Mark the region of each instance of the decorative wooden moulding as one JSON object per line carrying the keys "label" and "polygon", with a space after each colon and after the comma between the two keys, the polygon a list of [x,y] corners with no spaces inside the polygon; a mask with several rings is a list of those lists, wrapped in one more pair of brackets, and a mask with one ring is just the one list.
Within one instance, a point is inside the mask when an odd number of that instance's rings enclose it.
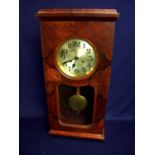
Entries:
{"label": "decorative wooden moulding", "polygon": [[[46,94],[47,94],[48,112],[50,127],[49,134],[63,136],[92,139],[99,140],[104,140],[105,136],[104,132],[105,126],[105,112],[107,100],[111,67],[115,22],[119,15],[116,10],[108,9],[40,9],[37,14],[40,20],[41,30],[42,53],[43,59],[44,71]],[[82,59],[76,56],[71,60],[66,60],[72,55],[71,52],[74,54],[78,53],[79,49],[80,49],[85,57],[85,62],[84,66],[88,67],[89,61],[88,57],[92,57],[85,54],[88,49],[82,49],[82,45],[84,45],[83,40],[93,44],[93,46],[98,56],[93,58],[92,62],[97,61],[97,65],[91,75],[83,76],[86,78],[81,78],[78,80],[75,78],[70,78],[64,75],[60,70],[56,64],[56,55],[60,46],[68,40],[71,40],[70,43],[77,43],[75,39],[82,39],[78,43],[79,47],[72,46],[74,47],[62,50],[67,50],[68,54],[64,55],[62,59],[66,61],[66,66],[72,64],[72,72],[76,72],[74,68],[77,64],[78,72],[82,72],[80,69],[80,64]],[[72,95],[75,95],[77,86],[80,90],[80,95],[84,97],[87,101],[89,103],[85,109],[78,112],[69,106],[69,100]],[[80,109],[77,104],[75,107]],[[90,66],[94,64],[90,62]],[[89,68],[85,68],[85,70],[89,70]],[[75,73],[78,77],[79,73]],[[67,45],[63,46],[67,48]],[[79,105],[83,105],[80,102]],[[60,54],[62,54],[60,50]]]}

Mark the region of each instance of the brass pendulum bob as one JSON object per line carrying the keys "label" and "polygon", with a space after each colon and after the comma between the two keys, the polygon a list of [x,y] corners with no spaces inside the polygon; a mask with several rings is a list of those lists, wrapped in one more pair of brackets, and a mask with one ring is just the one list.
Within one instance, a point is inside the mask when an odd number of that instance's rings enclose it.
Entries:
{"label": "brass pendulum bob", "polygon": [[86,98],[84,96],[80,95],[80,87],[76,87],[76,94],[71,96],[69,99],[69,105],[72,110],[76,111],[79,116],[80,111],[82,111],[86,108],[88,103]]}

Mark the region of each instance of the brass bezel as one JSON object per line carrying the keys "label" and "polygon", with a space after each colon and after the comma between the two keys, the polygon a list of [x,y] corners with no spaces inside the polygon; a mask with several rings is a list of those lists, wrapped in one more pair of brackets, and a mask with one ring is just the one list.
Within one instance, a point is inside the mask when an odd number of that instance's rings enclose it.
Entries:
{"label": "brass bezel", "polygon": [[[96,48],[95,46],[90,40],[81,38],[79,37],[73,37],[75,38],[71,38],[67,39],[59,44],[55,51],[55,60],[54,58],[56,67],[63,76],[69,79],[78,81],[79,80],[83,80],[89,78],[96,70],[99,63],[99,57],[97,51],[96,53]],[[78,77],[73,77],[68,75],[64,72],[62,70],[58,63],[58,54],[59,50],[64,43],[69,41],[72,40],[73,40],[76,39],[84,41],[90,44],[93,49],[95,55],[96,61],[95,65],[90,70],[86,75]]]}

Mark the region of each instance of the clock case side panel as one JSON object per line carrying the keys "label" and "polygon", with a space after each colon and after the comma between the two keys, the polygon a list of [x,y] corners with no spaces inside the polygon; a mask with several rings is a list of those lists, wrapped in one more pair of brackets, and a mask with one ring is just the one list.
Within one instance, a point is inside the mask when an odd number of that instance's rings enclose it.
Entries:
{"label": "clock case side panel", "polygon": [[49,44],[47,39],[46,38],[46,27],[44,26],[44,22],[46,21],[40,21],[41,40],[42,52],[43,63],[44,73],[44,79],[46,95],[46,99],[48,108],[48,115],[50,123],[50,125],[51,127],[53,123],[52,123],[50,118],[51,116],[56,120],[60,119],[59,118],[59,108],[57,102],[59,102],[58,99],[58,87],[61,83],[62,81],[62,77],[61,75],[52,64],[54,64],[54,60],[50,58],[53,56],[51,55],[52,53],[49,49]]}
{"label": "clock case side panel", "polygon": [[[98,71],[95,76],[91,78],[91,82],[92,88],[93,86],[96,92],[94,108],[93,119],[93,123],[98,122],[103,119],[103,121],[104,121],[106,109],[107,100],[108,96],[109,86],[110,80],[111,68],[110,66],[106,68],[105,71]],[[98,82],[95,82],[96,81]]]}
{"label": "clock case side panel", "polygon": [[[103,38],[109,40],[106,47],[104,47],[101,42],[103,41],[101,39],[100,43],[102,46],[97,46],[100,48],[98,48],[100,59],[100,61],[97,69],[95,74],[90,78],[90,85],[95,88],[96,94],[96,101],[94,106],[93,121],[93,122],[97,122],[103,119],[104,122],[106,107],[108,96],[110,84],[111,71],[111,67],[113,52],[114,37],[115,29],[115,21],[111,22],[110,21],[110,25],[107,28],[107,34]],[[104,40],[103,43],[104,45]]]}

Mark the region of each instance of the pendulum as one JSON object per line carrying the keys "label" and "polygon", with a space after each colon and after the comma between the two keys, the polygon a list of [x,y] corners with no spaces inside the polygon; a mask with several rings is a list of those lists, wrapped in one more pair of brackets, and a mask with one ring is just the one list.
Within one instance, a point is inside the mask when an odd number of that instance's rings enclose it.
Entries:
{"label": "pendulum", "polygon": [[80,87],[76,87],[76,94],[71,96],[69,99],[69,105],[72,110],[76,111],[79,116],[79,113],[84,110],[86,109],[84,108],[86,108],[88,103],[86,98],[84,96],[80,95]]}

